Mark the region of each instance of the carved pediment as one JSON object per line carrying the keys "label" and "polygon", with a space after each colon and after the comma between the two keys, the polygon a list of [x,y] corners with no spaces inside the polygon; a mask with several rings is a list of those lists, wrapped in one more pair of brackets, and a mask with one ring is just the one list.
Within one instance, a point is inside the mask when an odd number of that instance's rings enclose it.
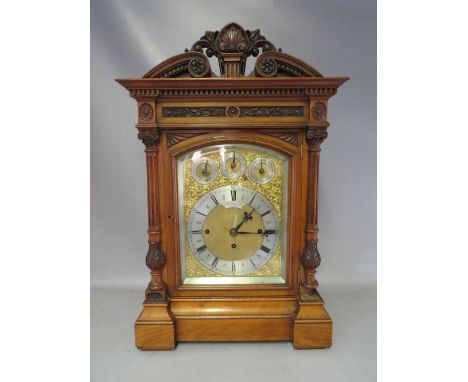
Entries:
{"label": "carved pediment", "polygon": [[237,23],[232,22],[228,24],[219,31],[208,31],[193,44],[190,51],[186,49],[185,53],[174,56],[154,67],[143,77],[148,78],[170,78],[191,77],[198,78],[215,76],[211,70],[208,58],[214,56],[218,59],[221,75],[228,78],[245,76],[246,59],[251,56],[258,57],[255,64],[255,70],[252,75],[259,77],[323,77],[320,72],[306,63],[290,55],[284,53],[262,35],[259,29],[253,30],[246,30]]}
{"label": "carved pediment", "polygon": [[143,77],[146,78],[158,78],[193,77],[197,78],[213,76],[209,62],[207,58],[204,54],[196,52],[187,52],[172,57],[162,62],[146,73]]}

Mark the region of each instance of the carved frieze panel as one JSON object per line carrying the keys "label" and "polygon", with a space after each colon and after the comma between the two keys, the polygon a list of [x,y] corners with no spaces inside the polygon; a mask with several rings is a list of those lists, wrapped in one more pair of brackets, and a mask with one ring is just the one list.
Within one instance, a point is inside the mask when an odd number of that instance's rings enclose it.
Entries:
{"label": "carved frieze panel", "polygon": [[224,117],[226,108],[224,107],[163,107],[162,110],[163,117],[169,118],[192,117]]}
{"label": "carved frieze panel", "polygon": [[238,106],[222,107],[217,106],[209,107],[162,107],[162,113],[163,117],[168,118],[199,117],[280,117],[299,117],[304,115],[304,106],[254,106],[246,106],[236,107]]}
{"label": "carved frieze panel", "polygon": [[240,117],[280,117],[303,116],[304,114],[304,108],[301,106],[251,106],[247,107],[240,107]]}

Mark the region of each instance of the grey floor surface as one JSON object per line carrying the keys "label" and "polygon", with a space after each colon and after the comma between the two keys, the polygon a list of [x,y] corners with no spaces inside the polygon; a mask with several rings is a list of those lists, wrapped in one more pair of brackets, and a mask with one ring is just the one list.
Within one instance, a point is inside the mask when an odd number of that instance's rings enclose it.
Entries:
{"label": "grey floor surface", "polygon": [[91,289],[91,381],[96,382],[110,381],[114,382],[179,381],[202,382],[219,381],[266,381],[270,382],[305,381],[335,382],[342,381],[376,382],[376,284],[322,285],[319,290],[327,305],[327,309],[334,321],[334,342],[332,348],[319,350],[294,350],[290,342],[256,343],[180,343],[175,351],[149,352],[137,350],[134,346],[133,323],[139,312],[142,300],[142,290]]}

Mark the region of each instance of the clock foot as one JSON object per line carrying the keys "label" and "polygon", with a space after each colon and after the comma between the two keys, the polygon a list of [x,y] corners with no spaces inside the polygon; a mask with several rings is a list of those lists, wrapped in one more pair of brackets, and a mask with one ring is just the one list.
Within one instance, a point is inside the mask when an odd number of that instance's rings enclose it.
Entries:
{"label": "clock foot", "polygon": [[311,293],[300,297],[298,301],[298,309],[293,320],[293,346],[297,349],[324,348],[330,347],[332,343],[332,321],[324,307],[324,302],[316,290]]}
{"label": "clock foot", "polygon": [[162,302],[158,303],[143,303],[143,309],[138,318],[135,324],[135,339],[136,347],[142,350],[171,350],[175,348],[175,334],[173,317],[166,302]]}

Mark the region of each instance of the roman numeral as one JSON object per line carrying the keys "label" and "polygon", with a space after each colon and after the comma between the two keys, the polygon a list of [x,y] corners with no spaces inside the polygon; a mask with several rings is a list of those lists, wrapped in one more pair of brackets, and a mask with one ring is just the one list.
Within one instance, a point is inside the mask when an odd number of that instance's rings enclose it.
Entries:
{"label": "roman numeral", "polygon": [[219,203],[214,195],[211,195],[211,198],[213,202],[217,205],[219,205]]}
{"label": "roman numeral", "polygon": [[194,230],[189,232],[192,234],[202,234],[202,230]]}
{"label": "roman numeral", "polygon": [[266,211],[265,213],[261,214],[261,217],[263,217],[270,213],[272,211],[270,210]]}
{"label": "roman numeral", "polygon": [[276,230],[265,230],[264,233],[266,235],[271,234],[275,234],[276,232]]}
{"label": "roman numeral", "polygon": [[219,260],[220,259],[216,257],[213,261],[211,265],[214,269],[216,267]]}
{"label": "roman numeral", "polygon": [[252,259],[249,259],[252,264],[254,267],[255,268],[256,268],[256,264],[254,263]]}
{"label": "roman numeral", "polygon": [[260,248],[260,250],[261,250],[266,253],[269,253],[271,249],[266,247],[262,245]]}
{"label": "roman numeral", "polygon": [[251,204],[255,198],[257,194],[254,194],[254,195],[249,204],[250,206]]}
{"label": "roman numeral", "polygon": [[207,215],[200,212],[201,211],[195,211],[201,215],[206,216],[207,216]]}
{"label": "roman numeral", "polygon": [[231,190],[231,197],[232,201],[236,201],[236,190]]}
{"label": "roman numeral", "polygon": [[208,246],[204,245],[198,248],[197,249],[197,253],[201,253],[207,249],[207,247]]}
{"label": "roman numeral", "polygon": [[236,273],[236,269],[234,261],[232,264],[232,273],[235,274]]}

